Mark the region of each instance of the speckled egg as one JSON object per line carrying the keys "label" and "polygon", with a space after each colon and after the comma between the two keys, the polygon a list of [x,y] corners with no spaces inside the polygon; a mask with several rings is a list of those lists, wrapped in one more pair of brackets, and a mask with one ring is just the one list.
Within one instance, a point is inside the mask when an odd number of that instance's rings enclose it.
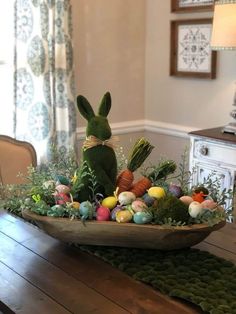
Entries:
{"label": "speckled egg", "polygon": [[50,208],[52,209],[47,212],[47,216],[58,217],[62,216],[64,215],[65,209],[62,205],[55,205]]}
{"label": "speckled egg", "polygon": [[133,201],[131,205],[132,210],[135,212],[139,212],[147,210],[147,206],[143,200],[138,199],[134,201]]}
{"label": "speckled egg", "polygon": [[149,193],[145,193],[142,198],[145,203],[148,207],[150,207],[154,204],[155,198],[152,197],[147,194]]}
{"label": "speckled egg", "polygon": [[57,204],[61,205],[71,201],[69,196],[67,194],[63,193],[57,193],[55,194],[54,195],[56,204]]}
{"label": "speckled egg", "polygon": [[111,212],[111,220],[116,221],[116,215],[118,211],[122,210],[122,206],[119,206],[119,205],[115,207]]}
{"label": "speckled egg", "polygon": [[189,215],[193,218],[196,218],[201,212],[202,214],[203,209],[202,204],[196,201],[192,201],[194,202],[190,203],[188,211],[189,211]]}
{"label": "speckled egg", "polygon": [[56,190],[58,193],[62,193],[67,194],[70,192],[70,188],[66,185],[65,185],[60,184],[56,186]]}
{"label": "speckled egg", "polygon": [[142,211],[144,212],[136,212],[133,217],[134,222],[137,224],[146,224],[151,222],[152,220],[152,215],[150,213],[146,212]]}
{"label": "speckled egg", "polygon": [[192,204],[193,200],[191,196],[184,195],[186,196],[182,196],[179,198],[184,204],[189,205],[190,205],[191,202]]}
{"label": "speckled egg", "polygon": [[208,199],[206,200],[204,200],[201,204],[203,208],[212,210],[217,208],[217,203],[212,200]]}
{"label": "speckled egg", "polygon": [[80,203],[76,201],[73,201],[71,204],[72,208],[77,209],[81,208],[80,207]]}
{"label": "speckled egg", "polygon": [[106,221],[110,220],[110,209],[106,207],[102,206],[101,206],[97,208],[96,213],[96,220],[101,221]]}
{"label": "speckled egg", "polygon": [[183,194],[182,188],[179,186],[175,184],[170,184],[169,187],[169,191],[170,193],[178,198],[180,198]]}
{"label": "speckled egg", "polygon": [[83,220],[84,219],[92,219],[94,214],[94,208],[92,204],[88,201],[84,201],[82,202],[81,202],[79,210],[80,214]]}
{"label": "speckled egg", "polygon": [[133,217],[132,213],[130,212],[132,211],[126,210],[120,210],[122,211],[118,211],[116,214],[116,221],[119,223],[126,223],[131,221]]}
{"label": "speckled egg", "polygon": [[131,192],[127,191],[123,192],[121,192],[118,197],[118,202],[119,200],[120,205],[127,205],[132,203],[136,198],[135,194]]}

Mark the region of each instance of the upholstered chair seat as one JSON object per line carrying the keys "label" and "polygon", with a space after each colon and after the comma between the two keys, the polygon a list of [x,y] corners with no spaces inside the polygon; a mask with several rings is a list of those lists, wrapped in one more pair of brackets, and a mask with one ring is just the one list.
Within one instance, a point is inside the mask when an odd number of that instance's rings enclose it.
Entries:
{"label": "upholstered chair seat", "polygon": [[19,173],[26,175],[29,165],[36,166],[37,162],[36,152],[33,146],[29,143],[24,141],[20,141],[4,135],[0,135],[0,181],[1,185],[12,184],[21,184],[27,181],[24,177],[18,176]]}

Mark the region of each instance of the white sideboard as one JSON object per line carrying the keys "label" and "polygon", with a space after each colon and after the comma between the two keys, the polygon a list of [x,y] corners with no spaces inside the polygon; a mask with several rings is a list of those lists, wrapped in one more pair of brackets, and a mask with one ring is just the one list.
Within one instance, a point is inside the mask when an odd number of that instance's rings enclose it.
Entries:
{"label": "white sideboard", "polygon": [[[222,133],[222,128],[215,128],[211,129],[208,129],[190,132],[189,134],[191,143],[189,163],[190,171],[193,172],[192,184],[195,185],[203,182],[203,179],[213,174],[219,178],[221,183],[221,189],[230,189],[235,190],[236,174],[236,136],[232,134]],[[228,199],[227,206],[235,203],[235,199]],[[236,206],[234,204],[234,211]]]}

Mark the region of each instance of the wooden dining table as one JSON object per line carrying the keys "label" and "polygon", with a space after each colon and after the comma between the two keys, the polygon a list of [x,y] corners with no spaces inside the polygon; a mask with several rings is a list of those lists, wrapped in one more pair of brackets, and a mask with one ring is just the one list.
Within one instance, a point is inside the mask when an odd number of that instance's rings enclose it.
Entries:
{"label": "wooden dining table", "polygon": [[[4,210],[0,210],[0,313],[47,314],[73,313],[77,314],[123,314],[127,313],[142,314],[152,314],[156,313],[169,314],[203,313],[200,308],[189,303],[163,295],[149,286],[137,281],[98,258],[49,236],[35,226]],[[236,263],[236,224],[228,224],[223,228],[214,232],[196,247],[222,257]]]}

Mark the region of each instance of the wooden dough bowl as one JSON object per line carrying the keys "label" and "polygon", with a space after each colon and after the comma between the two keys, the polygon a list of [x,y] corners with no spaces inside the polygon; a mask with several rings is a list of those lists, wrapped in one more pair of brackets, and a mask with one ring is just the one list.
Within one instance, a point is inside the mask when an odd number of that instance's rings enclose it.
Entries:
{"label": "wooden dough bowl", "polygon": [[104,222],[93,220],[83,222],[77,219],[70,220],[69,218],[58,218],[38,215],[29,210],[23,210],[22,214],[25,219],[32,221],[40,228],[53,237],[68,243],[75,243],[83,245],[91,245],[110,246],[125,247],[142,248],[166,250],[182,249],[193,246],[204,240],[210,233],[223,227],[226,222],[222,221],[214,226],[210,226],[206,224],[195,224],[190,226],[174,227],[170,227],[148,224],[140,225],[133,223],[119,223],[110,221],[108,222],[104,221]]}

